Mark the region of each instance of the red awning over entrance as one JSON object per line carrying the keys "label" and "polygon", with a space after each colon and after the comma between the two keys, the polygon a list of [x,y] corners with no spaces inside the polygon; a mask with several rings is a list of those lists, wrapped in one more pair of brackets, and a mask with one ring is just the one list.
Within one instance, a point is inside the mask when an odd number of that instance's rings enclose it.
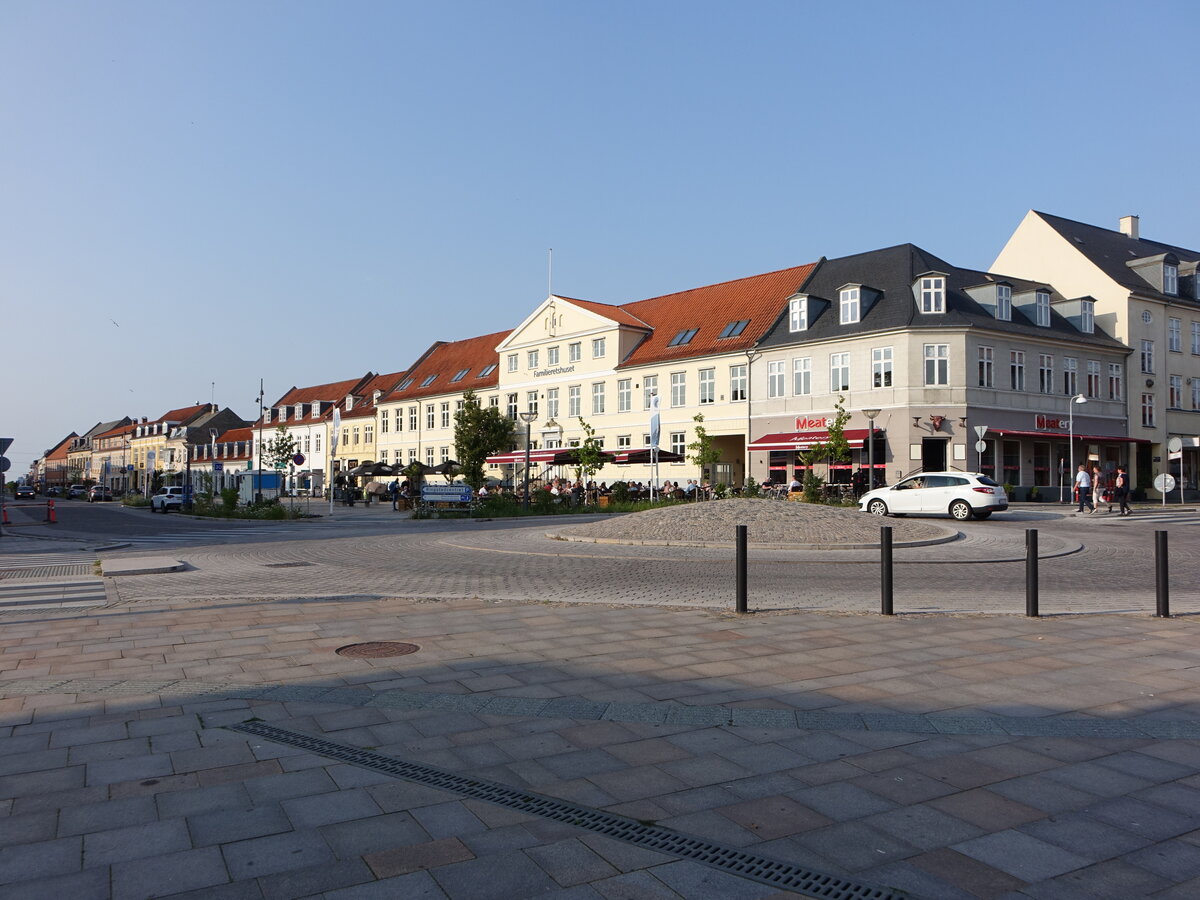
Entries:
{"label": "red awning over entrance", "polygon": [[[1015,437],[1028,437],[1044,439],[1067,439],[1071,436],[1065,432],[1028,431],[1002,428],[990,428],[985,435],[985,439],[992,434]],[[1149,440],[1124,436],[1092,435],[1075,433],[1074,439],[1099,443],[1152,443]]]}
{"label": "red awning over entrance", "polygon": [[[820,431],[790,432],[768,434],[756,439],[750,443],[749,448],[753,450],[809,450],[813,445],[829,440],[828,430]],[[861,449],[869,438],[869,429],[846,429],[843,433],[850,447],[854,449]],[[883,433],[882,429],[875,429],[877,440]]]}

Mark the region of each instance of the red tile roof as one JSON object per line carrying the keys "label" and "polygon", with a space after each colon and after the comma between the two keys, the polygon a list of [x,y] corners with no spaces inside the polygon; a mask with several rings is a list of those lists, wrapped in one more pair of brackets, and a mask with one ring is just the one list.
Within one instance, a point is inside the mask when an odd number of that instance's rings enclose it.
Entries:
{"label": "red tile roof", "polygon": [[375,390],[381,391],[381,400],[385,397],[402,381],[406,374],[404,371],[387,375],[377,376],[362,387],[360,394],[364,399],[356,402],[352,410],[348,412],[343,409],[342,416],[343,420],[371,417],[375,416],[376,406],[372,398]]}
{"label": "red tile roof", "polygon": [[301,388],[293,387],[271,406],[272,408],[284,406],[293,406],[303,403],[326,402],[340,402],[347,394],[360,393],[357,389],[376,376],[372,372],[368,372],[360,378]]}
{"label": "red tile roof", "polygon": [[[625,304],[621,309],[653,327],[653,333],[637,345],[627,358],[617,365],[623,367],[748,349],[764,335],[782,312],[784,301],[799,290],[815,269],[816,263],[804,265]],[[748,319],[749,323],[737,337],[718,338],[727,324]],[[667,346],[682,330],[699,329],[687,345]]]}
{"label": "red tile roof", "polygon": [[645,330],[652,328],[650,324],[628,311],[627,307],[616,306],[597,302],[559,296],[558,298],[584,309],[591,311],[620,323]]}
{"label": "red tile roof", "polygon": [[185,424],[189,422],[198,415],[209,409],[209,404],[199,404],[169,411],[162,416],[146,424],[168,423]]}
{"label": "red tile roof", "polygon": [[[383,398],[381,402],[403,401],[470,389],[483,390],[496,387],[499,380],[497,346],[512,330],[507,330],[463,340],[436,344],[405,375],[400,385],[408,385],[402,389],[398,388]],[[451,380],[464,369],[467,373],[458,381]],[[431,374],[437,376],[430,384],[423,386]],[[492,368],[485,377],[479,376],[488,366]]]}
{"label": "red tile roof", "polygon": [[93,440],[109,437],[120,436],[134,432],[137,427],[137,423],[128,425],[120,426],[93,436]]}

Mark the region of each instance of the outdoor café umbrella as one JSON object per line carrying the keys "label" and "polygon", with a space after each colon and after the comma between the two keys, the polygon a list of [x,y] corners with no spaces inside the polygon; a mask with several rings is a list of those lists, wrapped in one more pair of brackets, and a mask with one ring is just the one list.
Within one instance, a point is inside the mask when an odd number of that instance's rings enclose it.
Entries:
{"label": "outdoor caf\u00e9 umbrella", "polygon": [[[649,464],[654,461],[651,456],[652,448],[643,448],[618,455],[616,462],[620,465],[643,464]],[[685,461],[685,455],[658,448],[656,455],[656,461],[660,463],[673,463]]]}
{"label": "outdoor caf\u00e9 umbrella", "polygon": [[368,476],[390,476],[395,474],[395,469],[390,465],[383,463],[368,462],[350,470],[347,474],[355,477]]}
{"label": "outdoor caf\u00e9 umbrella", "polygon": [[[551,465],[581,466],[578,447],[565,449],[555,454],[551,461]],[[612,462],[616,459],[616,455],[608,452],[601,453],[602,464],[606,464]]]}
{"label": "outdoor caf\u00e9 umbrella", "polygon": [[447,476],[454,475],[459,467],[459,463],[449,459],[441,463],[428,469],[431,474],[441,474]]}

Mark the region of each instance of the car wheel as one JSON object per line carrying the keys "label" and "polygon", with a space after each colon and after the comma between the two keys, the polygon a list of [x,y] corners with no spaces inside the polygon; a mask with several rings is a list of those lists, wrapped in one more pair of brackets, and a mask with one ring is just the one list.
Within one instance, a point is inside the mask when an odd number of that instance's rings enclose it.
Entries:
{"label": "car wheel", "polygon": [[949,511],[951,516],[958,521],[964,521],[969,520],[972,516],[972,509],[966,501],[961,500],[957,500],[950,504]]}
{"label": "car wheel", "polygon": [[986,510],[984,511],[978,511],[974,513],[975,518],[982,520],[986,519],[992,515],[992,510]]}
{"label": "car wheel", "polygon": [[886,504],[881,499],[876,499],[869,502],[867,506],[867,511],[873,515],[882,517],[888,515],[888,510]]}

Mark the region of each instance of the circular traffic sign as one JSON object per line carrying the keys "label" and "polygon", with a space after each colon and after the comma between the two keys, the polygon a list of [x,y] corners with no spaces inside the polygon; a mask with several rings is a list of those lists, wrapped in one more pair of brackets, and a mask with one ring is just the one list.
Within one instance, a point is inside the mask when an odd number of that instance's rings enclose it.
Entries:
{"label": "circular traffic sign", "polygon": [[305,460],[305,456],[301,453],[296,453],[292,460],[295,465],[302,465]]}
{"label": "circular traffic sign", "polygon": [[1154,485],[1155,489],[1164,494],[1168,493],[1174,489],[1176,485],[1176,480],[1171,474],[1163,473],[1157,476],[1154,481]]}
{"label": "circular traffic sign", "polygon": [[6,472],[10,469],[11,465],[11,461],[6,457],[0,457],[0,472]]}
{"label": "circular traffic sign", "polygon": [[1179,453],[1182,449],[1182,439],[1178,436],[1173,436],[1169,438],[1167,445],[1168,452],[1173,453]]}
{"label": "circular traffic sign", "polygon": [[987,447],[986,441],[980,440],[975,443],[975,450],[981,453],[985,451]]}

